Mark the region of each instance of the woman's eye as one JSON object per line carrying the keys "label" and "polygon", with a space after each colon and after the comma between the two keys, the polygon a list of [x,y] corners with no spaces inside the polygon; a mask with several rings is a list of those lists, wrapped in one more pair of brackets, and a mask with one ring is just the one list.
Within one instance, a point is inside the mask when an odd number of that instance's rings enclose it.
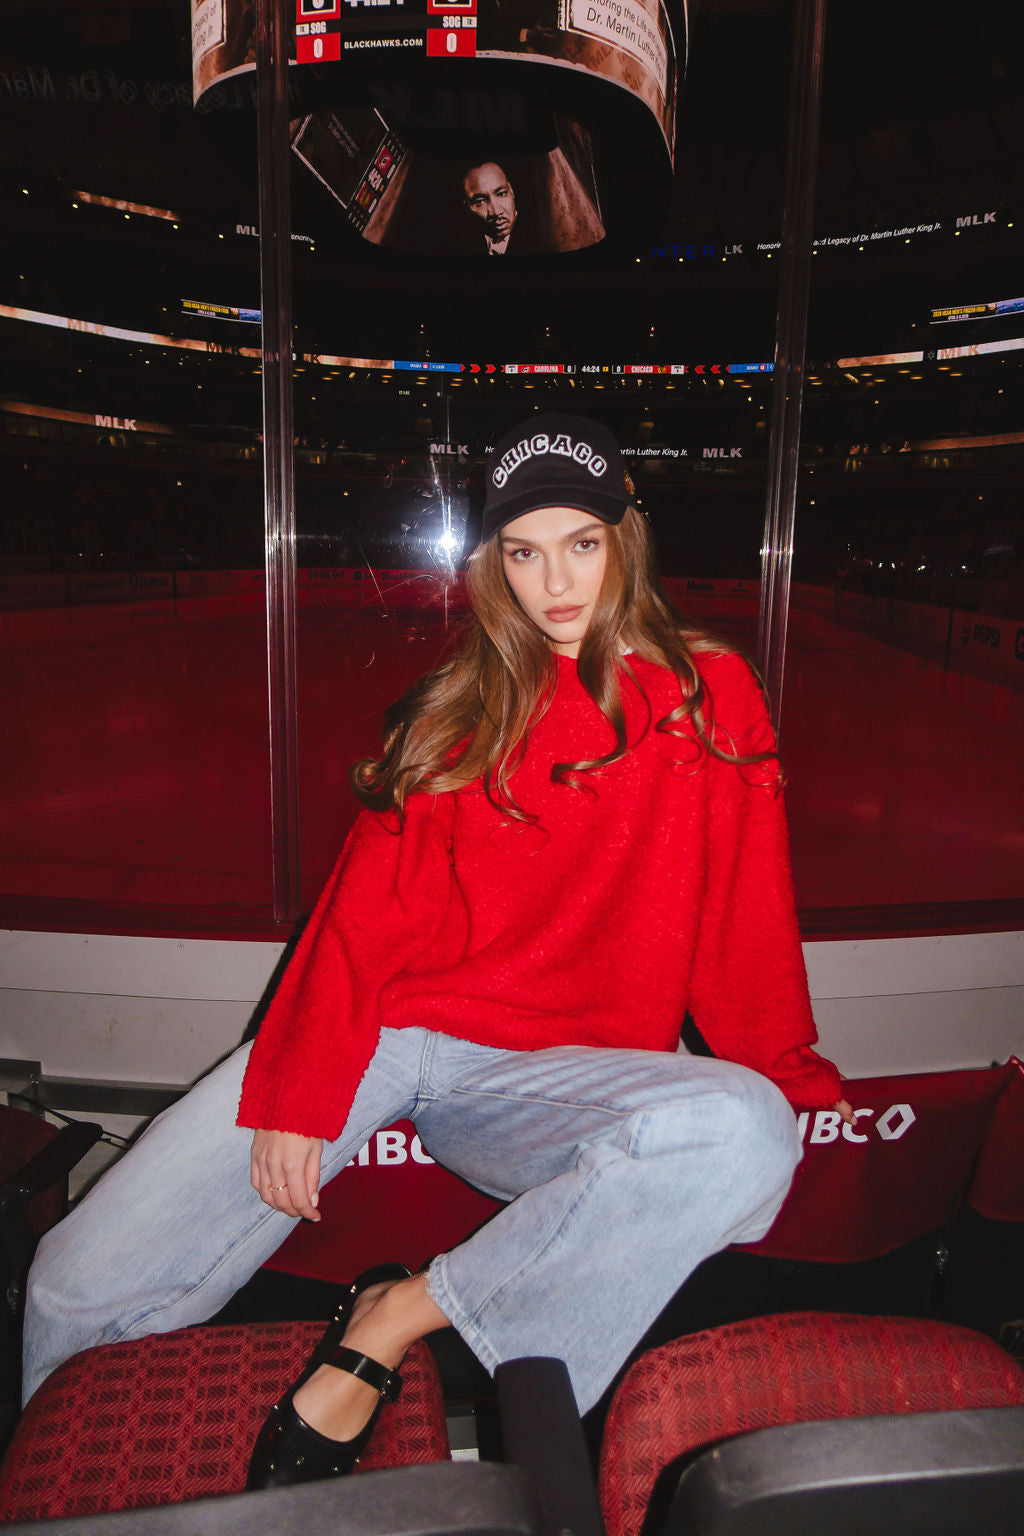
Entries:
{"label": "woman's eye", "polygon": [[522,563],[531,558],[533,551],[527,548],[521,548],[510,551],[510,557],[514,562]]}
{"label": "woman's eye", "polygon": [[584,553],[588,553],[599,546],[599,539],[592,537],[585,537],[577,541],[576,549]]}

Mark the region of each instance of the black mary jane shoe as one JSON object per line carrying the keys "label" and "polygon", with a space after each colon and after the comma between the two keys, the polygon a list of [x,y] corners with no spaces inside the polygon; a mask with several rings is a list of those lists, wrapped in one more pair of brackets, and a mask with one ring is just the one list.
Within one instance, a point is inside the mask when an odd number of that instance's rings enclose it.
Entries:
{"label": "black mary jane shoe", "polygon": [[367,1423],[355,1437],[346,1441],[335,1441],[321,1434],[303,1420],[295,1408],[292,1388],[281,1403],[275,1406],[260,1432],[250,1463],[246,1486],[248,1490],[263,1489],[343,1476],[351,1472],[359,1460],[372,1434],[382,1403],[396,1401],[401,1388],[400,1374],[367,1357],[340,1345],[328,1364],[351,1373],[375,1388],[380,1395]]}
{"label": "black mary jane shoe", "polygon": [[[382,1403],[395,1401],[402,1385],[399,1373],[342,1345],[340,1341],[350,1321],[356,1298],[373,1285],[410,1277],[410,1271],[400,1264],[382,1264],[364,1272],[344,1294],[337,1310],[298,1378],[271,1410],[260,1431],[250,1459],[246,1487],[249,1491],[347,1475],[358,1461],[373,1431]],[[341,1442],[325,1437],[302,1419],[294,1405],[294,1393],[324,1363],[351,1373],[375,1388],[380,1396],[366,1425],[353,1439]]]}

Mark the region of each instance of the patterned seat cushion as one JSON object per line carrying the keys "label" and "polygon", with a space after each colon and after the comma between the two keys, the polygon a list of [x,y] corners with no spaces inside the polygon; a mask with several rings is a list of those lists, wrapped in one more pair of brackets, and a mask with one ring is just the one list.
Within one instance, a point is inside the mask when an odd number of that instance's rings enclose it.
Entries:
{"label": "patterned seat cushion", "polygon": [[687,1336],[648,1352],[630,1368],[616,1392],[606,1424],[601,1456],[600,1497],[609,1536],[635,1536],[641,1529],[659,1472],[678,1457],[722,1437],[774,1425],[839,1418],[1004,1406],[1024,1402],[1024,1370],[989,1338],[957,1326],[905,1318],[815,1313],[796,1313],[751,1319]]}
{"label": "patterned seat cushion", "polygon": [[[44,1382],[26,1409],[0,1471],[0,1519],[7,1521],[90,1514],[185,1501],[243,1490],[250,1452],[263,1419],[278,1396],[297,1377],[324,1325],[313,1321],[184,1329],[131,1342],[101,1346],[72,1357]],[[384,1405],[359,1470],[445,1460],[450,1456],[440,1383],[430,1350],[422,1342],[412,1346],[402,1366],[403,1388],[397,1403]]]}

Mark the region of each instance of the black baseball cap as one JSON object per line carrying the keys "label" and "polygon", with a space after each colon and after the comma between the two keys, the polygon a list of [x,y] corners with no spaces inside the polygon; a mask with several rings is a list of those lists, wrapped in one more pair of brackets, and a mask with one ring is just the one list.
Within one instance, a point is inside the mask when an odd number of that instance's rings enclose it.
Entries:
{"label": "black baseball cap", "polygon": [[619,524],[635,498],[632,483],[624,469],[618,443],[608,428],[591,419],[556,412],[531,416],[504,434],[491,452],[486,467],[486,494],[483,512],[481,542],[487,541],[509,522],[529,512],[548,506],[565,506],[586,512],[609,524]]}

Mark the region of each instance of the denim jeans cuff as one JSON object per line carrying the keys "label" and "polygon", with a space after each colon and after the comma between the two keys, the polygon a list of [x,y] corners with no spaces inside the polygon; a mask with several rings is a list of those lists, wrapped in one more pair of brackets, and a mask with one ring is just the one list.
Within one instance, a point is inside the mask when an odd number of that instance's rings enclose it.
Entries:
{"label": "denim jeans cuff", "polygon": [[480,1332],[475,1322],[466,1314],[453,1295],[447,1274],[448,1254],[442,1254],[433,1260],[427,1271],[427,1286],[430,1297],[460,1335],[489,1374],[493,1374],[501,1359]]}

